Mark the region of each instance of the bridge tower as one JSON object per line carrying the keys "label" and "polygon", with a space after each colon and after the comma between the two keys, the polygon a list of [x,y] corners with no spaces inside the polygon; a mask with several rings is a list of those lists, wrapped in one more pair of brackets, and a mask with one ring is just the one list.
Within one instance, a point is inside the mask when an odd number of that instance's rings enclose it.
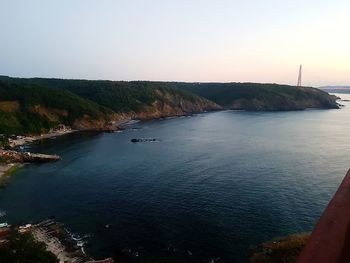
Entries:
{"label": "bridge tower", "polygon": [[302,66],[301,64],[299,68],[299,72],[297,86],[300,87],[302,86]]}

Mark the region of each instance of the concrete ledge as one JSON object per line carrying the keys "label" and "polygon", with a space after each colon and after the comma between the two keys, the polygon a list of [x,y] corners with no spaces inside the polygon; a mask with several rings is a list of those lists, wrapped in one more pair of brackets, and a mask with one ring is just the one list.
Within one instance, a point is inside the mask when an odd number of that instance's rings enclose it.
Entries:
{"label": "concrete ledge", "polygon": [[306,246],[303,250],[297,262],[298,263],[346,263],[350,262],[350,169],[342,182],[338,190],[330,202],[316,225]]}

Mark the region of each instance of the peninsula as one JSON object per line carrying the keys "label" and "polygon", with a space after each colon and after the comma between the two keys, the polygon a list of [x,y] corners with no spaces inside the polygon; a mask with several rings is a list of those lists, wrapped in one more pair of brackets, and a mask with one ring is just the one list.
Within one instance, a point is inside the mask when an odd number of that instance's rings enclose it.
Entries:
{"label": "peninsula", "polygon": [[70,129],[83,130],[112,131],[119,128],[117,124],[125,120],[136,119],[146,120],[172,116],[188,115],[202,112],[227,109],[257,111],[274,111],[301,110],[309,108],[334,109],[338,108],[337,97],[315,88],[270,84],[240,83],[192,83],[135,81],[127,82],[119,81],[47,79],[41,78],[14,78],[3,76],[0,79],[0,134],[33,135],[44,134],[61,125],[65,125]]}

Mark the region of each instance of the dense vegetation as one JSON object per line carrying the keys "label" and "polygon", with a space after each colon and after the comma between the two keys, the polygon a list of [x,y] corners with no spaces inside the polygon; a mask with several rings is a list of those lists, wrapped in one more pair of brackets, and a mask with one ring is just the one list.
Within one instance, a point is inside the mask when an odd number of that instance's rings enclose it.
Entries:
{"label": "dense vegetation", "polygon": [[285,85],[271,84],[245,83],[177,83],[176,86],[187,90],[204,97],[226,108],[241,110],[263,111],[286,110],[300,110],[308,108],[339,108],[336,102],[336,98],[321,90],[309,87],[297,87]]}
{"label": "dense vegetation", "polygon": [[[190,113],[219,107],[207,100],[182,89],[178,89],[172,85],[165,83],[139,82],[121,82],[77,80],[45,79],[38,78],[28,79],[0,77],[0,134],[38,134],[46,132],[60,123],[75,127],[78,122],[87,122],[86,118],[92,122],[96,120],[103,120],[106,124],[117,113],[121,114],[140,113],[146,110],[160,112],[150,118],[162,115],[162,110],[166,109],[164,115],[174,115]],[[103,126],[100,122],[89,127]],[[192,103],[194,107],[190,108]]]}
{"label": "dense vegetation", "polygon": [[58,263],[57,258],[52,253],[47,251],[45,244],[35,241],[32,235],[28,233],[24,234],[20,234],[14,230],[9,239],[9,243],[4,246],[0,246],[0,263],[24,263],[22,262],[30,263]]}
{"label": "dense vegetation", "polygon": [[13,79],[7,78],[0,78],[0,133],[9,134],[14,134],[31,133],[36,134],[48,131],[52,127],[60,123],[72,125],[77,118],[81,118],[86,114],[92,119],[107,118],[109,110],[97,104],[82,98],[66,90],[50,89],[28,82],[22,81],[18,82]]}
{"label": "dense vegetation", "polygon": [[[18,78],[0,77],[0,134],[38,134],[46,132],[60,123],[79,128],[83,127],[100,127],[112,120],[118,120],[122,113],[124,117],[149,118],[187,114],[209,110],[216,110],[222,108],[249,110],[298,110],[308,108],[337,108],[335,97],[317,89],[304,87],[300,88],[290,86],[273,84],[235,83],[189,83],[136,81],[132,82],[110,81],[70,80],[36,78],[28,79]],[[85,123],[91,123],[90,126]]]}
{"label": "dense vegetation", "polygon": [[38,86],[66,90],[91,101],[93,101],[110,109],[118,113],[133,112],[138,112],[143,110],[147,106],[151,106],[156,100],[165,101],[171,105],[174,103],[169,99],[170,96],[178,96],[193,103],[201,99],[199,97],[185,90],[176,88],[172,83],[160,82],[132,81],[133,82],[117,81],[105,81],[73,80],[51,79],[33,78],[35,79],[16,79],[17,82],[25,83],[29,82]]}

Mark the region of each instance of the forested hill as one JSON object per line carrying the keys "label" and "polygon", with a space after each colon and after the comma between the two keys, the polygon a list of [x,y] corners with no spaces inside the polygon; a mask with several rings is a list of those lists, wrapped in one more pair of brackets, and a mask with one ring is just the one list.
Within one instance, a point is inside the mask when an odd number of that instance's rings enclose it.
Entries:
{"label": "forested hill", "polygon": [[129,118],[148,119],[181,115],[221,109],[262,110],[299,110],[307,108],[337,108],[336,98],[320,90],[312,88],[300,88],[289,86],[273,84],[233,83],[203,83],[152,82],[140,81],[127,82],[117,81],[46,79],[42,78],[33,78],[29,79],[21,78],[0,77],[0,133],[13,134],[39,134],[45,132],[61,123],[77,129],[89,129],[102,130],[108,128],[111,122]]}
{"label": "forested hill", "polygon": [[111,121],[130,118],[149,119],[170,116],[175,116],[213,110],[222,109],[218,105],[199,96],[165,83],[96,81],[78,80],[44,79],[35,78],[31,79],[0,77],[0,133],[11,134],[38,134],[46,132],[61,123],[68,125],[76,129],[90,129],[99,130],[108,129]]}
{"label": "forested hill", "polygon": [[[207,106],[209,111],[211,108],[218,109],[218,105],[186,90],[178,88],[172,82],[129,81],[131,82],[121,81],[93,80],[77,80],[55,79],[34,78],[32,79],[19,79],[11,78],[11,80],[21,85],[21,83],[34,85],[59,90],[66,90],[84,98],[106,107],[117,113],[122,113],[135,112],[140,113],[146,110],[155,103],[164,103],[171,107],[177,107],[182,104],[190,103],[196,106],[202,106],[205,108],[198,107],[198,111],[204,110]],[[187,109],[194,113],[197,109]]]}
{"label": "forested hill", "polygon": [[177,83],[176,87],[185,89],[191,92],[204,97],[228,109],[258,111],[274,111],[297,110],[302,110],[308,108],[317,108],[334,109],[338,108],[338,104],[336,102],[337,97],[331,95],[319,89],[308,87],[298,87],[285,85],[271,84],[247,83]]}

